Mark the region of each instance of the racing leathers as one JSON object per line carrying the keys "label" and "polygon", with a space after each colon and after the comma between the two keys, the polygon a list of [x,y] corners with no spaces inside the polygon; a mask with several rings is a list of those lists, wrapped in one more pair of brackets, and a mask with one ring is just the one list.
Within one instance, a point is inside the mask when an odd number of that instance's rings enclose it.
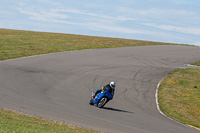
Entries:
{"label": "racing leathers", "polygon": [[111,88],[110,84],[108,84],[104,86],[103,85],[102,89],[100,89],[96,91],[94,97],[93,95],[93,99],[98,93],[105,92],[108,87],[108,91],[110,92],[110,94],[114,95],[114,93],[115,89],[113,88]]}

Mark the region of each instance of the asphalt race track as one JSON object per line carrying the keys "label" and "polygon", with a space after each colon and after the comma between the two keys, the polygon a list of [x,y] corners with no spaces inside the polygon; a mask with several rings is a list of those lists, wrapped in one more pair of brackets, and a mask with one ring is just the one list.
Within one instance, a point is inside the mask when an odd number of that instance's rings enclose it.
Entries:
{"label": "asphalt race track", "polygon": [[[51,54],[35,56],[9,60],[0,62],[0,107],[53,120],[61,121],[65,123],[98,130],[116,133],[199,133],[199,131],[179,124],[167,118],[160,114],[156,107],[156,101],[155,96],[157,85],[161,79],[174,69],[181,67],[185,64],[195,62],[200,60],[200,47],[178,46],[139,46],[137,47],[111,48],[105,49],[86,50],[62,52]],[[108,83],[113,80],[117,85],[114,98],[102,109],[92,106],[88,104],[92,91]]]}

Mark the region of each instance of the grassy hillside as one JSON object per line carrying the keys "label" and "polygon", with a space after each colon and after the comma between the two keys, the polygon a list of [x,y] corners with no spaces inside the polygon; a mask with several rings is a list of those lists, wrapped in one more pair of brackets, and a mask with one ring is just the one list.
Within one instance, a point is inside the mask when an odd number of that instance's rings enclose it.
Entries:
{"label": "grassy hillside", "polygon": [[[0,60],[1,60],[20,57],[32,55],[42,54],[47,53],[65,51],[73,50],[88,49],[102,48],[117,47],[134,46],[149,45],[166,45],[170,43],[165,43],[155,42],[136,40],[125,39],[113,38],[102,37],[86,36],[78,35],[66,34],[52,33],[40,32],[24,31],[18,30],[0,29]],[[169,44],[172,45],[178,45],[176,44]]]}

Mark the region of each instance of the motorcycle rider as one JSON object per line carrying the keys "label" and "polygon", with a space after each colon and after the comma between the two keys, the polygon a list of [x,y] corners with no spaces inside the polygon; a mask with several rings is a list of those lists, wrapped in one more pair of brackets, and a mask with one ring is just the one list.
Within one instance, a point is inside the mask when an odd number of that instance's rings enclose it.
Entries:
{"label": "motorcycle rider", "polygon": [[102,87],[103,88],[98,90],[94,93],[93,97],[94,99],[96,95],[101,92],[105,92],[107,87],[108,89],[108,91],[113,95],[114,95],[115,87],[116,87],[116,83],[112,81],[112,82],[109,83],[111,84],[108,84]]}

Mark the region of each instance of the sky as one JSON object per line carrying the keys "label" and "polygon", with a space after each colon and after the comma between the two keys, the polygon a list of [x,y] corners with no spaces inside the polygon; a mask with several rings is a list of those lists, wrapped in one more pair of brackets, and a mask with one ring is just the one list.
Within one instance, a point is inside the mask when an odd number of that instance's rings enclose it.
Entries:
{"label": "sky", "polygon": [[62,33],[83,35],[98,36],[132,39],[153,41],[195,45],[200,46],[200,0],[0,0],[0,28],[37,31]]}

